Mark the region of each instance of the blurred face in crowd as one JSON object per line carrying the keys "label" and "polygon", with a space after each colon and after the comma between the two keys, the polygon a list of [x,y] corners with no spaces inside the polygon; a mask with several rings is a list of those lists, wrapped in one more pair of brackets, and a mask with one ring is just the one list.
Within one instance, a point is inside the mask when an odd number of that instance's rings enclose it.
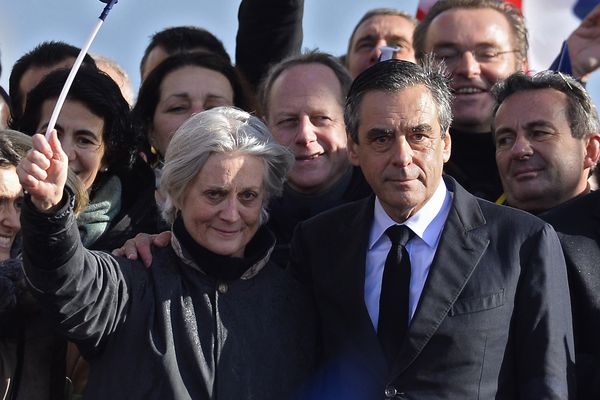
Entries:
{"label": "blurred face in crowd", "polygon": [[415,62],[415,56],[412,41],[413,32],[415,27],[413,22],[401,16],[393,15],[376,15],[366,20],[359,26],[351,39],[347,56],[347,64],[349,72],[353,79],[363,71],[378,61],[381,54],[381,46],[397,47],[400,49],[395,53],[394,58]]}
{"label": "blurred face in crowd", "polygon": [[288,184],[297,191],[304,193],[317,193],[325,190],[338,181],[341,176],[350,168],[346,147],[347,141],[343,117],[342,96],[340,84],[334,72],[328,67],[319,63],[313,63],[293,66],[284,71],[274,82],[269,94],[267,122],[277,142],[289,148],[295,156],[295,163],[288,177]]}
{"label": "blurred face in crowd", "polygon": [[[156,46],[149,52],[145,62],[142,69],[142,74],[141,78],[143,82],[148,75],[163,61],[174,53],[168,53],[164,48],[160,46]],[[189,49],[189,52],[193,52],[197,51],[202,52],[209,52],[207,48],[201,47]]]}
{"label": "blurred face in crowd", "polygon": [[567,114],[567,96],[562,92],[549,88],[523,91],[510,95],[499,107],[495,119],[496,160],[507,199],[507,203],[515,207],[532,211],[549,209],[580,194],[586,190],[590,169],[597,161],[599,156],[600,138],[599,133],[593,133],[581,139],[573,138]]}
{"label": "blurred face in crowd", "polygon": [[213,253],[226,256],[243,257],[245,248],[260,226],[260,215],[265,196],[263,181],[265,174],[265,164],[261,158],[235,153],[216,153],[210,156],[200,171],[187,187],[181,206],[181,214],[186,230],[196,242]]}
{"label": "blurred face in crowd", "polygon": [[224,75],[216,71],[196,66],[184,66],[166,75],[160,86],[160,97],[154,115],[151,130],[149,137],[151,143],[163,157],[174,133],[191,115],[220,106],[232,106],[234,101],[234,94],[232,86]]}
{"label": "blurred face in crowd", "polygon": [[495,82],[508,76],[522,67],[516,48],[514,35],[506,17],[498,11],[490,8],[472,9],[457,8],[442,12],[432,21],[425,38],[425,51],[434,53],[437,59],[444,60],[453,79],[452,86],[454,97],[452,105],[453,117],[453,128],[470,132],[489,132],[491,128],[493,100],[490,90]]}
{"label": "blurred face in crowd", "polygon": [[359,110],[358,143],[349,140],[349,154],[353,164],[360,166],[367,181],[379,199],[386,212],[396,221],[400,223],[419,211],[431,197],[440,183],[444,163],[449,160],[451,143],[449,133],[443,137],[438,119],[437,108],[429,90],[420,84],[391,93],[378,90],[367,92],[363,97]]}
{"label": "blurred face in crowd", "polygon": [[[89,190],[103,166],[103,159],[105,151],[105,146],[103,140],[104,120],[90,111],[83,103],[67,99],[64,104],[56,124],[57,134],[63,148],[68,157],[69,166],[82,182],[85,188]],[[49,122],[57,99],[44,101],[42,106],[40,124],[36,130],[40,133],[44,134]]]}
{"label": "blurred face in crowd", "polygon": [[70,57],[57,64],[50,66],[32,66],[25,71],[19,83],[19,92],[21,96],[22,102],[20,105],[22,111],[25,109],[27,94],[46,76],[51,72],[59,69],[70,68],[72,67],[75,61],[75,57]]}
{"label": "blurred face in crowd", "polygon": [[16,236],[21,227],[20,222],[20,213],[23,196],[22,189],[14,166],[2,166],[0,169],[0,261],[4,261],[10,258],[10,251]]}

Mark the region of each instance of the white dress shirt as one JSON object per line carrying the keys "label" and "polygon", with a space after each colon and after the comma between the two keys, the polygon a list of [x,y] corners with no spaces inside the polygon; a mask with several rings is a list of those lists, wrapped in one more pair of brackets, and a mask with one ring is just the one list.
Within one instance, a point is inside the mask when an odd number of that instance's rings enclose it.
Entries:
{"label": "white dress shirt", "polygon": [[[447,188],[442,178],[439,185],[433,195],[419,211],[404,222],[415,234],[411,240],[407,243],[406,248],[410,256],[411,270],[409,296],[409,321],[412,319],[422,292],[434,256],[452,203],[453,194]],[[397,224],[384,210],[379,199],[375,198],[374,219],[371,227],[366,262],[364,296],[367,309],[374,327],[377,329],[378,324],[380,295],[385,261],[391,246],[391,241],[385,233],[386,229],[393,225]]]}

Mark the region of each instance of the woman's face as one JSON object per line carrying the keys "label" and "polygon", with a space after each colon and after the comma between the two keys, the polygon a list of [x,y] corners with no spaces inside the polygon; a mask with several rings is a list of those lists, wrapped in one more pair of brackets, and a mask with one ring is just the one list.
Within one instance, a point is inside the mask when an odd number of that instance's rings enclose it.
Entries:
{"label": "woman's face", "polygon": [[194,240],[203,247],[217,254],[236,257],[243,257],[245,248],[259,228],[261,211],[265,196],[263,181],[265,174],[264,162],[258,157],[234,153],[212,154],[203,167],[189,184],[185,192],[180,209],[185,228]]}
{"label": "woman's face", "polygon": [[[90,189],[98,173],[103,166],[103,157],[105,153],[105,147],[103,141],[104,120],[91,112],[88,108],[78,101],[66,100],[56,123],[56,128],[62,147],[68,157],[70,167],[83,183],[86,189]],[[43,102],[40,123],[36,131],[43,133],[48,125],[56,100],[52,99]]]}
{"label": "woman's face", "polygon": [[174,133],[191,115],[202,111],[221,106],[232,106],[234,98],[233,88],[226,77],[219,72],[198,66],[185,66],[166,75],[161,84],[159,101],[155,110],[151,129],[149,133],[149,140],[159,153],[164,156],[167,147]]}
{"label": "woman's face", "polygon": [[7,167],[0,167],[0,261],[4,261],[10,258],[10,251],[16,236],[21,227],[20,222],[20,213],[23,196],[22,189],[14,165]]}

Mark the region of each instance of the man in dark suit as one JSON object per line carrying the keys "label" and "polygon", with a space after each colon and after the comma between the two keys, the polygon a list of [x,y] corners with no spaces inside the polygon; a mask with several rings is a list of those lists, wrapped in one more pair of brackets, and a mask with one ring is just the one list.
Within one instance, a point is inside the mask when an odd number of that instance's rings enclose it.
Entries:
{"label": "man in dark suit", "polygon": [[[322,340],[322,358],[314,396],[320,399],[373,399],[377,398],[434,399],[568,399],[572,392],[573,341],[566,271],[557,236],[550,226],[524,212],[492,204],[468,194],[453,178],[442,178],[443,164],[450,158],[451,95],[446,78],[426,64],[422,67],[409,62],[394,60],[377,63],[356,78],[347,97],[344,116],[349,135],[348,148],[351,161],[360,167],[376,195],[329,211],[298,225],[292,244],[292,266],[312,288],[319,311]],[[408,227],[409,242],[391,240],[395,224]],[[390,282],[395,282],[396,291],[390,289]]]}
{"label": "man in dark suit", "polygon": [[600,341],[598,337],[600,329],[600,191],[595,191],[588,195],[576,198],[540,216],[555,227],[561,242],[566,261],[570,287],[575,337],[576,366],[577,382],[577,399],[600,399]]}

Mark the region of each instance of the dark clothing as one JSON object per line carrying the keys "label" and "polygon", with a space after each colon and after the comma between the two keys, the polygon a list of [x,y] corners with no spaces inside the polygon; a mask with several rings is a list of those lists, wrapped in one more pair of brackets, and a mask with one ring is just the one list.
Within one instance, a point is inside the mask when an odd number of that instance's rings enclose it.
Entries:
{"label": "dark clothing", "polygon": [[162,223],[154,195],[155,189],[155,177],[152,169],[142,160],[138,160],[131,171],[125,176],[119,176],[122,185],[121,208],[116,217],[112,219],[106,232],[88,248],[94,250],[111,251],[123,245],[125,241],[140,233],[157,233],[162,231]]}
{"label": "dark clothing", "polygon": [[577,399],[600,399],[600,341],[599,337],[600,329],[600,191],[595,191],[588,195],[576,198],[540,216],[553,226],[558,233],[566,261],[570,289],[573,319],[576,359],[577,385]]}
{"label": "dark clothing", "polygon": [[495,154],[495,147],[492,132],[477,133],[463,132],[451,128],[450,133],[452,144],[452,150],[450,160],[444,165],[444,172],[448,175],[456,179],[469,193],[493,202],[501,195],[503,191],[496,163]]}
{"label": "dark clothing", "polygon": [[238,15],[238,30],[236,38],[236,66],[255,90],[270,66],[280,61],[286,57],[300,52],[303,38],[302,24],[304,5],[304,0],[243,0],[240,5]]}
{"label": "dark clothing", "polygon": [[66,347],[66,341],[58,336],[52,324],[46,319],[26,282],[22,267],[22,260],[20,254],[20,240],[15,240],[11,253],[18,249],[11,259],[0,262],[0,396],[7,392],[7,399],[40,400],[61,399],[63,394],[65,382],[65,363],[64,354]]}
{"label": "dark clothing", "polygon": [[201,265],[195,264],[174,236],[171,247],[155,250],[151,268],[144,268],[141,263],[85,249],[80,242],[75,221],[68,205],[63,206],[54,216],[35,212],[27,196],[22,212],[24,239],[24,264],[28,278],[54,319],[60,321],[62,331],[77,344],[91,366],[85,399],[287,399],[297,391],[313,366],[314,338],[314,311],[308,292],[285,270],[267,261],[274,242],[262,249],[263,257],[240,278],[232,282],[217,281],[204,273]]}
{"label": "dark clothing", "polygon": [[333,186],[323,193],[306,195],[298,192],[286,185],[282,196],[271,200],[269,204],[269,218],[268,225],[271,231],[276,235],[277,243],[272,258],[282,265],[286,265],[289,257],[289,248],[293,233],[297,224],[331,208],[369,196],[372,192],[359,167],[353,167],[333,185]]}
{"label": "dark clothing", "polygon": [[572,390],[573,341],[567,279],[563,257],[555,230],[537,218],[519,210],[498,206],[470,195],[451,178],[445,178],[446,185],[453,194],[453,201],[421,296],[398,355],[389,369],[364,301],[365,263],[374,210],[374,197],[342,206],[299,224],[294,236],[291,252],[291,266],[313,290],[318,310],[323,352],[320,383],[315,384],[318,400],[331,399],[358,400],[384,398],[409,399],[568,399]]}

